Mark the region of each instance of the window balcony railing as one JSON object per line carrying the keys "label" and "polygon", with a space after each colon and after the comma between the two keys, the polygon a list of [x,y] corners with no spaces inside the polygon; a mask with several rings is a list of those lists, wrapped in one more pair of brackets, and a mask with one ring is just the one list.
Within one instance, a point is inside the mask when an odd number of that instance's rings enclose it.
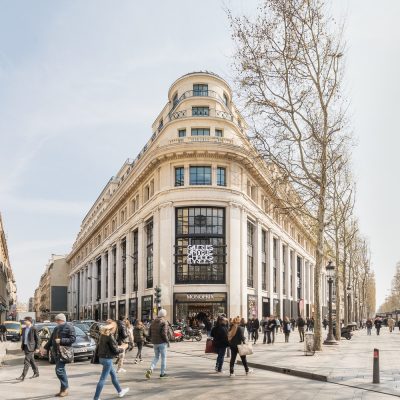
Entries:
{"label": "window balcony railing", "polygon": [[173,102],[173,106],[170,112],[171,114],[176,107],[179,103],[180,103],[185,99],[193,97],[207,97],[216,99],[222,103],[225,104],[225,102],[223,98],[216,92],[212,90],[191,90],[184,92],[178,99]]}
{"label": "window balcony railing", "polygon": [[177,138],[169,140],[169,144],[184,143],[205,142],[219,143],[228,144],[233,144],[233,139],[224,138],[212,136],[189,136],[187,137]]}
{"label": "window balcony railing", "polygon": [[181,110],[170,113],[168,117],[169,121],[172,121],[183,118],[187,118],[191,117],[198,118],[205,118],[210,117],[215,118],[219,118],[233,122],[234,118],[233,118],[232,114],[229,113],[222,110],[210,109],[208,109],[208,113],[200,114],[196,112],[192,114],[192,109],[184,109],[186,110]]}

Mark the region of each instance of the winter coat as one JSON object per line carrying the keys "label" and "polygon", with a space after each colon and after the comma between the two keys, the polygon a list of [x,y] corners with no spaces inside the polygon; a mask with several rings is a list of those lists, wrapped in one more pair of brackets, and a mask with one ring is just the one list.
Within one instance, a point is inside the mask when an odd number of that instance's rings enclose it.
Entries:
{"label": "winter coat", "polygon": [[107,333],[102,333],[99,340],[98,347],[98,354],[99,358],[102,358],[111,359],[115,357],[120,353],[123,352],[123,349],[118,348],[118,344],[113,334]]}
{"label": "winter coat", "polygon": [[220,348],[229,346],[228,337],[228,329],[226,325],[218,324],[212,328],[211,333],[211,337],[213,338],[215,347]]}
{"label": "winter coat", "polygon": [[286,335],[287,334],[291,332],[291,325],[290,321],[283,321],[283,331]]}
{"label": "winter coat", "polygon": [[151,324],[151,325],[149,329],[149,335],[152,344],[158,344],[169,343],[168,336],[168,325],[167,321],[163,318],[157,317]]}
{"label": "winter coat", "polygon": [[54,339],[60,338],[60,345],[69,347],[75,342],[76,338],[75,330],[73,325],[69,323],[64,323],[56,326],[53,331],[49,341],[48,341],[44,347],[44,349],[49,350],[52,348],[54,352],[57,352],[58,346]]}
{"label": "winter coat", "polygon": [[141,343],[145,341],[144,327],[135,327],[133,331],[134,342],[137,343]]}

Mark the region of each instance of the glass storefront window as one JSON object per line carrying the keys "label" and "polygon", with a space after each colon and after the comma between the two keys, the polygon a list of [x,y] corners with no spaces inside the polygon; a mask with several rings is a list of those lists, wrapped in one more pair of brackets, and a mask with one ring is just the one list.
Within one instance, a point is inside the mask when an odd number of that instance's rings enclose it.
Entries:
{"label": "glass storefront window", "polygon": [[225,243],[225,212],[224,208],[202,207],[176,208],[176,236],[175,247],[176,283],[225,283],[226,246]]}

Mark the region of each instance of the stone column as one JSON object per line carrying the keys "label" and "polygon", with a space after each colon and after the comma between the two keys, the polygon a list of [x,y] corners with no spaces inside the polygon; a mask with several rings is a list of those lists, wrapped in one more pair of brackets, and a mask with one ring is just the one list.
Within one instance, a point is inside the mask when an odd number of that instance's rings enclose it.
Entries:
{"label": "stone column", "polygon": [[132,255],[133,251],[133,237],[132,232],[130,229],[126,234],[126,293],[125,297],[126,301],[126,309],[128,313],[129,301],[130,296],[131,298],[131,293],[133,289],[133,273],[132,269],[133,263]]}
{"label": "stone column", "polygon": [[144,220],[142,219],[138,221],[138,291],[137,295],[138,299],[138,317],[140,320],[141,316],[141,299],[144,293],[145,288],[146,284],[145,285],[146,279],[146,250],[144,224]]}
{"label": "stone column", "polygon": [[108,265],[106,265],[106,254],[104,251],[101,255],[101,278],[102,276],[101,285],[101,291],[100,296],[102,303],[106,298],[105,294],[106,284],[106,271],[108,267]]}
{"label": "stone column", "polygon": [[270,229],[267,234],[268,246],[268,270],[267,268],[268,274],[268,281],[267,283],[268,293],[270,300],[270,313],[272,316],[273,312],[274,298],[273,278],[274,256],[274,243],[273,239],[274,237],[273,233]]}
{"label": "stone column", "polygon": [[255,236],[253,252],[254,252],[254,275],[255,279],[254,283],[254,287],[256,290],[256,294],[258,302],[257,301],[258,318],[263,318],[262,311],[262,226],[259,220],[257,219],[254,232],[256,236]]}
{"label": "stone column", "polygon": [[277,252],[278,261],[277,259],[277,286],[279,306],[279,317],[283,318],[284,317],[283,312],[283,289],[284,285],[282,273],[283,269],[283,256],[282,241],[279,237],[278,241]]}
{"label": "stone column", "polygon": [[[245,211],[241,207],[241,226],[239,231],[241,239],[240,254],[240,258],[241,264],[240,275],[239,279],[241,283],[241,306],[242,312],[240,315],[244,315],[247,321],[248,315],[248,300],[247,293],[248,295],[247,286],[247,215]],[[237,236],[238,232],[235,233]]]}
{"label": "stone column", "polygon": [[121,254],[122,256],[121,241],[117,239],[116,246],[116,300],[116,314],[118,314],[118,299],[122,292],[122,263]]}

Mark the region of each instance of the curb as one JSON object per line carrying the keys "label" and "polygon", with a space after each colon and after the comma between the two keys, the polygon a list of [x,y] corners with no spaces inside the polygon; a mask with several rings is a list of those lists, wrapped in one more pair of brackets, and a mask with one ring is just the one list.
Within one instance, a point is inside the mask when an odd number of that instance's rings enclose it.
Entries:
{"label": "curb", "polygon": [[[316,374],[309,372],[280,367],[268,365],[254,363],[248,362],[248,366],[254,368],[289,375],[322,382],[328,382],[328,377],[324,375]],[[236,364],[242,365],[242,363],[239,359]]]}

